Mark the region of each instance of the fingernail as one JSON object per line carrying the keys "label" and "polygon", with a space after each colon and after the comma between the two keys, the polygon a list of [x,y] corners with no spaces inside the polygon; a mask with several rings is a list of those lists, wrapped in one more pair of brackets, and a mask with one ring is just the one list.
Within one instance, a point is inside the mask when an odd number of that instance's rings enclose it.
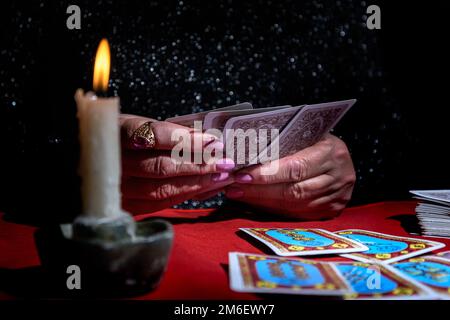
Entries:
{"label": "fingernail", "polygon": [[219,159],[216,163],[216,168],[218,171],[227,172],[228,172],[235,168],[235,164],[233,160],[231,159],[225,158],[223,159]]}
{"label": "fingernail", "polygon": [[239,183],[248,183],[252,181],[253,179],[251,175],[244,173],[239,173],[235,175],[235,181]]}
{"label": "fingernail", "polygon": [[224,148],[224,144],[220,141],[215,141],[213,142],[209,144],[208,143],[208,147],[209,149],[218,150],[223,150]]}
{"label": "fingernail", "polygon": [[224,181],[229,178],[229,173],[225,172],[221,173],[214,173],[212,176],[212,181],[215,182],[220,182]]}
{"label": "fingernail", "polygon": [[226,197],[233,198],[233,199],[242,197],[244,194],[244,192],[240,189],[235,187],[231,187],[227,189],[225,193]]}

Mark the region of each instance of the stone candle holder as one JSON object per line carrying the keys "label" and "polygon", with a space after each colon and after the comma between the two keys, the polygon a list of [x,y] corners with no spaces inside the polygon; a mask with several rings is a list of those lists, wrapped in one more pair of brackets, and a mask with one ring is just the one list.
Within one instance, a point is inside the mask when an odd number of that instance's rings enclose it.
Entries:
{"label": "stone candle holder", "polygon": [[[118,220],[93,225],[77,222],[39,229],[35,235],[37,247],[43,268],[59,292],[71,296],[119,297],[145,293],[155,288],[161,280],[166,268],[173,241],[173,228],[168,222],[161,220],[153,220],[134,223],[131,217],[125,216]],[[67,268],[72,265],[78,266],[80,271],[81,289],[77,290],[69,290],[66,284],[68,276]],[[131,225],[134,234],[128,233]]]}

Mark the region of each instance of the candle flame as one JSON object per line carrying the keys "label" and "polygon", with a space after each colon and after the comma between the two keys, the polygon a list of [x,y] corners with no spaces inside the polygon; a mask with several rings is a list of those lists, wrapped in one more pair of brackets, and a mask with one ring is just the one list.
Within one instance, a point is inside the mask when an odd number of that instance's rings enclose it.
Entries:
{"label": "candle flame", "polygon": [[110,49],[108,41],[104,37],[101,41],[98,47],[95,60],[93,81],[93,85],[94,91],[99,92],[99,91],[106,92],[108,88],[109,77],[110,71]]}

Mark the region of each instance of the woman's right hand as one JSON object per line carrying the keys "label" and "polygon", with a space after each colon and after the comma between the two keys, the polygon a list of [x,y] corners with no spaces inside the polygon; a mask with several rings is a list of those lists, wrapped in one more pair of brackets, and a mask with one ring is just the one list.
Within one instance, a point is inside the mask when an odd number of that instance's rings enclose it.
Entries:
{"label": "woman's right hand", "polygon": [[171,157],[171,151],[178,141],[172,141],[172,133],[177,129],[182,129],[190,135],[191,141],[197,139],[203,143],[192,145],[192,152],[201,152],[207,146],[216,150],[223,149],[223,145],[214,136],[196,131],[192,129],[168,122],[153,122],[151,126],[155,139],[155,146],[149,149],[135,141],[133,134],[140,127],[152,119],[131,115],[121,115],[120,119],[122,146],[122,192],[124,209],[134,214],[152,212],[167,208],[197,196],[207,194],[214,194],[233,182],[230,172],[234,167],[233,161],[228,159],[221,159],[212,164],[174,161]]}

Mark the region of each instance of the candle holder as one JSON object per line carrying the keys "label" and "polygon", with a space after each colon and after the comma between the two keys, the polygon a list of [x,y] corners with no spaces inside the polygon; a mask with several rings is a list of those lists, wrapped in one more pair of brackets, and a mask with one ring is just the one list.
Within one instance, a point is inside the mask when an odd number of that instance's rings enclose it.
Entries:
{"label": "candle holder", "polygon": [[[145,293],[155,288],[159,283],[166,268],[173,241],[173,228],[168,222],[159,219],[140,222],[134,222],[131,216],[125,215],[119,219],[93,224],[88,221],[76,220],[72,223],[39,229],[35,234],[36,244],[43,268],[58,295],[73,296],[115,297],[128,296]],[[81,290],[70,290],[67,285],[68,279],[71,275],[67,270],[72,265],[79,267]]]}

